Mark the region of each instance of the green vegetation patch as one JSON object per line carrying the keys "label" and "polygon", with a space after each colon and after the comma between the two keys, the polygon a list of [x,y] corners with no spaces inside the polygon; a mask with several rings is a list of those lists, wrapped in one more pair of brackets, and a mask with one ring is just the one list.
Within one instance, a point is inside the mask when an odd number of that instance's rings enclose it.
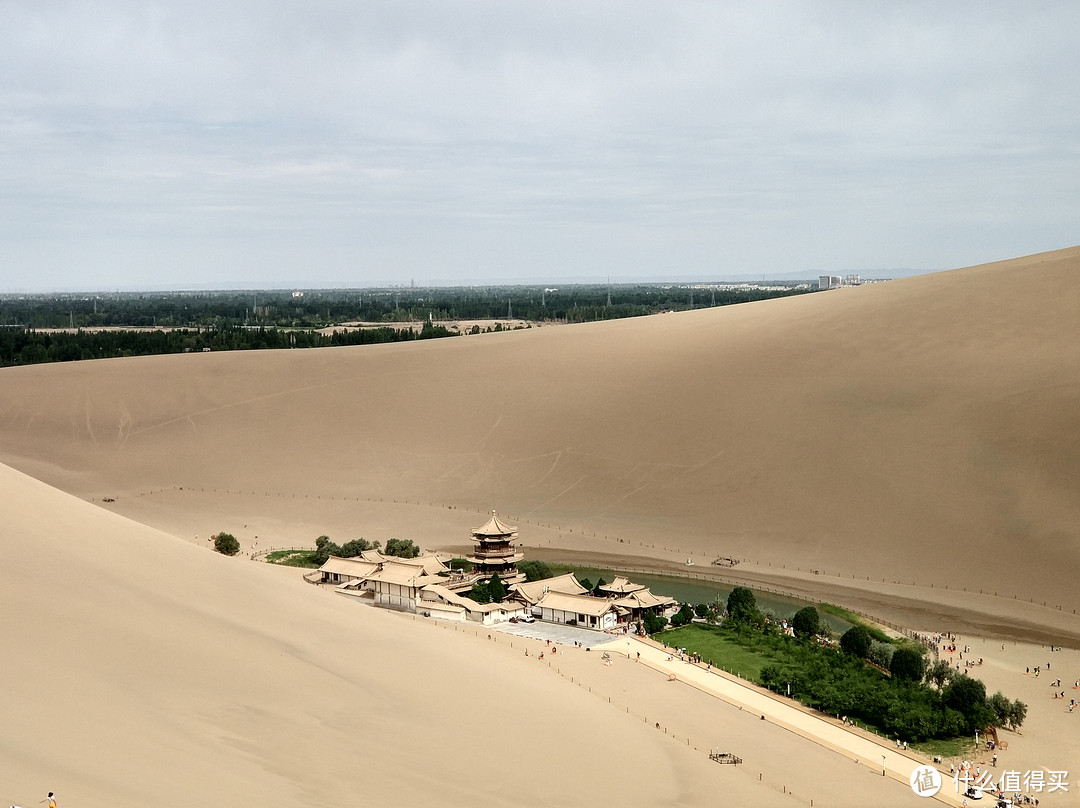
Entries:
{"label": "green vegetation patch", "polygon": [[[901,740],[913,742],[964,737],[989,725],[1019,727],[1026,716],[1026,704],[1010,701],[998,692],[988,698],[983,683],[972,677],[956,674],[943,662],[927,666],[924,648],[913,643],[889,647],[871,640],[867,631],[857,624],[846,632],[839,647],[820,636],[814,626],[820,627],[814,607],[804,609],[794,638],[781,630],[776,621],[767,619],[757,607],[752,591],[737,586],[727,598],[727,617],[719,628],[697,624],[657,633],[654,638],[680,648],[775,691],[792,697],[809,707],[836,717],[845,716]],[[876,644],[890,650],[888,671],[875,665],[870,657]]]}
{"label": "green vegetation patch", "polygon": [[684,648],[699,655],[703,661],[754,682],[760,682],[762,669],[779,658],[766,647],[751,647],[739,639],[736,633],[718,626],[709,626],[695,623],[659,633],[655,638],[673,648]]}
{"label": "green vegetation patch", "polygon": [[860,615],[842,607],[827,603],[821,603],[816,606],[822,611],[844,620],[854,625],[862,626],[873,639],[879,642],[894,644],[899,642],[897,638],[891,637],[870,621]]}
{"label": "green vegetation patch", "polygon": [[318,568],[319,564],[315,561],[316,550],[292,549],[272,551],[266,555],[266,561],[270,563],[286,566],[306,568]]}

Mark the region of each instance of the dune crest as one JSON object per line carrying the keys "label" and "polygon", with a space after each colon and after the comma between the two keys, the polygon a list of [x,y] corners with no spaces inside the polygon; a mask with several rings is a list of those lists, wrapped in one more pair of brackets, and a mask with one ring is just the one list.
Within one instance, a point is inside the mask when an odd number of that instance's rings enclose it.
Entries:
{"label": "dune crest", "polygon": [[[667,555],[737,555],[774,567],[784,565],[860,578],[877,576],[990,591],[1075,610],[1080,602],[1069,571],[1080,562],[1080,498],[1075,497],[1080,460],[1080,385],[1080,296],[1075,293],[1080,247],[1005,262],[826,293],[674,315],[397,345],[306,351],[187,355],[7,369],[0,375],[0,460],[83,497],[126,496],[186,486],[268,495],[423,501],[442,506],[501,510],[565,528],[558,540],[568,547],[623,551],[614,539],[588,544],[582,535],[618,536],[635,545],[673,548]],[[176,532],[177,504],[144,502],[132,514]],[[1005,574],[988,572],[1004,558],[1017,559]]]}

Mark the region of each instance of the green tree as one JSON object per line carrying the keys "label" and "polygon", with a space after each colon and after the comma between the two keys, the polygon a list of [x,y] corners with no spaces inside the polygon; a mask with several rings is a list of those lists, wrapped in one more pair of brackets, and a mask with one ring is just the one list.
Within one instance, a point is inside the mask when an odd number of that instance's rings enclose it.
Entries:
{"label": "green tree", "polygon": [[[946,685],[953,679],[955,675],[953,670],[947,661],[943,660],[936,660],[927,670],[925,677],[926,682],[933,685],[939,691],[943,691]],[[1004,696],[999,692],[997,695],[1004,699]]]}
{"label": "green tree", "polygon": [[593,585],[590,579],[586,577],[587,578],[581,578],[579,582],[582,587],[588,591],[592,592]]}
{"label": "green tree", "polygon": [[316,551],[313,560],[317,566],[321,566],[326,563],[330,556],[341,557],[341,548],[330,540],[328,536],[323,535],[316,538]]}
{"label": "green tree", "polygon": [[756,599],[752,591],[745,587],[735,587],[729,595],[727,601],[727,610],[729,618],[734,622],[741,623],[757,622],[759,615],[756,604]]}
{"label": "green tree", "polygon": [[545,562],[536,560],[527,560],[519,563],[517,566],[518,571],[524,574],[529,582],[551,578],[553,575],[549,565]]}
{"label": "green tree", "polygon": [[688,604],[683,604],[675,615],[672,616],[670,622],[673,627],[686,625],[692,622],[694,615],[693,607]]}
{"label": "green tree", "polygon": [[600,577],[597,582],[595,586],[592,588],[591,592],[593,595],[600,596],[601,593],[598,591],[607,583],[603,577]]}
{"label": "green tree", "polygon": [[221,532],[214,537],[214,546],[216,551],[222,554],[230,556],[234,556],[238,554],[240,550],[240,543],[234,536],[228,533]]}
{"label": "green tree", "polygon": [[867,660],[872,663],[885,670],[891,670],[891,661],[896,648],[891,642],[887,642],[871,639],[871,644],[866,656]]}
{"label": "green tree", "polygon": [[492,600],[489,590],[487,581],[477,581],[473,586],[469,592],[464,595],[478,603],[490,603]]}
{"label": "green tree", "polygon": [[1008,726],[1012,711],[1012,704],[1009,700],[1001,691],[997,691],[987,699],[987,704],[994,715],[996,726],[1003,727]]}
{"label": "green tree", "polygon": [[491,602],[499,603],[505,599],[507,592],[506,588],[497,573],[493,573],[488,582],[487,587]]}
{"label": "green tree", "polygon": [[392,538],[386,541],[386,545],[383,551],[386,555],[404,558],[416,558],[419,554],[420,548],[411,540]]}
{"label": "green tree", "polygon": [[948,707],[962,714],[966,721],[966,730],[970,731],[992,724],[995,717],[992,708],[988,705],[984,682],[969,676],[958,676],[946,687],[942,695],[942,701]]}
{"label": "green tree", "polygon": [[346,558],[351,558],[359,556],[364,552],[372,549],[376,546],[363,538],[351,540],[340,547],[339,557]]}
{"label": "green tree", "polygon": [[816,609],[812,606],[806,606],[798,611],[793,617],[791,624],[796,636],[801,639],[810,639],[819,633],[820,629],[820,616]]}
{"label": "green tree", "polygon": [[659,632],[664,629],[668,622],[667,618],[656,614],[651,611],[646,611],[643,617],[643,621],[645,632],[651,635]]}
{"label": "green tree", "polygon": [[860,659],[866,658],[868,652],[871,644],[871,639],[869,634],[864,627],[856,625],[850,628],[841,636],[840,643],[840,647],[845,653]]}
{"label": "green tree", "polygon": [[696,616],[703,619],[707,617],[710,611],[709,605],[704,603],[700,603],[694,606],[694,612]]}
{"label": "green tree", "polygon": [[926,668],[926,661],[918,649],[906,647],[899,647],[894,651],[889,667],[889,671],[894,679],[913,682],[921,682]]}
{"label": "green tree", "polygon": [[1008,722],[1011,729],[1015,730],[1019,730],[1025,720],[1027,713],[1027,704],[1019,700],[1015,700],[1012,704],[1008,717]]}

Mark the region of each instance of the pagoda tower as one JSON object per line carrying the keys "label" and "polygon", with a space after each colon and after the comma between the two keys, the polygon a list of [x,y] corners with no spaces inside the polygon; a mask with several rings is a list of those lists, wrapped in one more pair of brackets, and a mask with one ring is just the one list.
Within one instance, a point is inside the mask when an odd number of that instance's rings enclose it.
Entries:
{"label": "pagoda tower", "polygon": [[497,573],[503,582],[517,575],[516,563],[524,559],[524,554],[518,551],[514,544],[519,532],[516,527],[507,525],[499,520],[493,509],[490,519],[482,526],[472,531],[472,540],[478,544],[472,555],[467,557],[468,561],[473,564],[476,572],[485,577]]}

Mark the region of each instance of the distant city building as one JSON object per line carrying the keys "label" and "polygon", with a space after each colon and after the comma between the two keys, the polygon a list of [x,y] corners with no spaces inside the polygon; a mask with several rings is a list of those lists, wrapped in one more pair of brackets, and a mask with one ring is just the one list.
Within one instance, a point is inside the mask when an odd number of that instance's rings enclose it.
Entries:
{"label": "distant city building", "polygon": [[832,275],[820,275],[818,281],[818,286],[819,290],[833,289],[848,286],[856,286],[860,285],[864,282],[859,274],[849,274],[844,276]]}

